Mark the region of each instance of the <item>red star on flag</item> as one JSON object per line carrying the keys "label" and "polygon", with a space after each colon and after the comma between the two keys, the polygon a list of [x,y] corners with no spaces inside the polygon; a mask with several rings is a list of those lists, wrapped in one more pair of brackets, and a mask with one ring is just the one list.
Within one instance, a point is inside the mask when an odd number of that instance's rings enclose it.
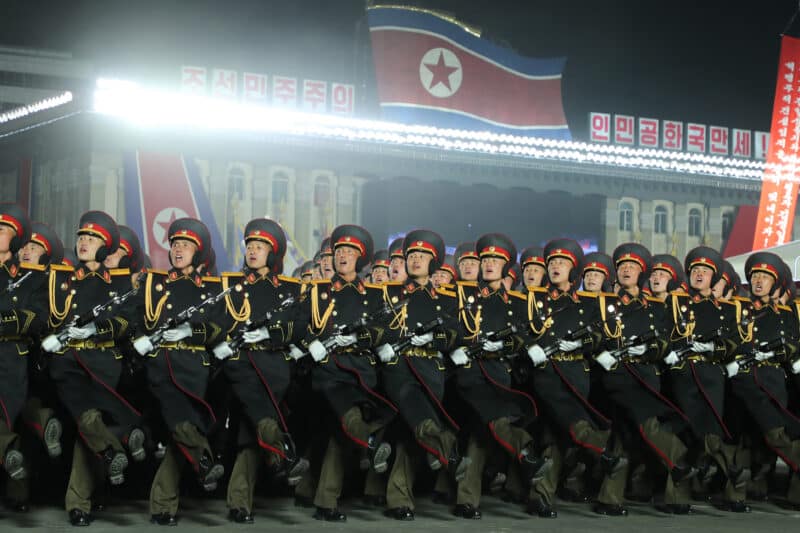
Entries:
{"label": "red star on flag", "polygon": [[446,65],[444,59],[444,53],[440,51],[438,62],[434,64],[428,63],[424,63],[424,66],[430,71],[433,76],[428,89],[430,90],[440,83],[444,85],[449,91],[452,91],[449,78],[452,73],[458,70],[458,67],[451,67]]}

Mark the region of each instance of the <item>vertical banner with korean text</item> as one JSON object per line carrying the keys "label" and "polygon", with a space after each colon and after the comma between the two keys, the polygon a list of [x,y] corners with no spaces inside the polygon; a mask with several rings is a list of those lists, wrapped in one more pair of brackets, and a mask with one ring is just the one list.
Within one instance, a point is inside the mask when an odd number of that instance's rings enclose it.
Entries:
{"label": "vertical banner with korean text", "polygon": [[766,166],[762,180],[762,188],[755,234],[753,244],[753,251],[782,244],[791,239],[792,228],[798,191],[798,152],[800,152],[800,39],[783,35],[782,41]]}

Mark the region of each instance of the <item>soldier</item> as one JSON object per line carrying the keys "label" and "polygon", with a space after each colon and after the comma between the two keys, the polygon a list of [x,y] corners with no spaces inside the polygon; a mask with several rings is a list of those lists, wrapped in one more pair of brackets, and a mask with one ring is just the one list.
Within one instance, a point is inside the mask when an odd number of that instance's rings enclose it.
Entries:
{"label": "soldier", "polygon": [[390,279],[389,273],[390,267],[389,252],[385,249],[375,251],[370,273],[370,282],[377,285],[382,284]]}
{"label": "soldier", "polygon": [[[219,279],[199,276],[198,267],[208,262],[211,244],[209,232],[202,222],[191,217],[174,220],[168,230],[170,271],[166,272],[152,270],[148,272],[144,288],[144,317],[142,334],[134,343],[134,347],[146,360],[148,383],[151,391],[160,404],[162,415],[171,439],[151,487],[150,496],[151,522],[160,525],[175,525],[179,499],[180,474],[183,465],[188,461],[201,486],[207,491],[215,490],[218,481],[224,474],[224,467],[216,461],[206,436],[216,418],[213,410],[204,399],[208,383],[210,363],[204,347],[220,338],[221,331],[208,316],[215,313],[203,307],[189,320],[176,321],[177,315],[188,308],[209,300],[219,293]],[[161,339],[147,337],[161,332]]]}
{"label": "soldier", "polygon": [[365,229],[352,225],[343,225],[336,228],[331,237],[336,273],[330,280],[321,280],[315,283],[300,310],[303,318],[298,320],[298,324],[308,324],[307,337],[301,342],[316,363],[312,371],[312,383],[314,390],[322,394],[336,416],[336,434],[330,438],[323,462],[314,502],[316,508],[314,519],[330,521],[346,521],[346,515],[338,509],[344,473],[344,446],[339,441],[340,431],[350,444],[368,453],[370,467],[379,473],[386,471],[392,450],[390,444],[382,441],[381,432],[396,412],[396,407],[374,390],[377,385],[374,356],[368,349],[382,343],[383,328],[369,325],[382,314],[382,291],[369,291],[356,274],[371,258],[373,249],[372,238]]}
{"label": "soldier", "polygon": [[520,262],[522,269],[523,284],[528,288],[535,287],[543,287],[546,283],[545,275],[546,271],[542,247],[528,247],[521,252],[520,257]]}
{"label": "soldier", "polygon": [[401,284],[404,283],[407,278],[407,274],[405,268],[405,261],[402,248],[404,240],[404,238],[400,237],[391,242],[389,248],[389,255],[390,261],[389,274],[390,280]]}
{"label": "soldier", "polygon": [[[614,455],[607,449],[610,435],[610,421],[588,401],[590,389],[589,361],[584,358],[593,354],[603,337],[600,331],[605,317],[605,295],[576,291],[584,257],[580,245],[572,239],[554,239],[543,248],[549,282],[547,288],[533,288],[528,291],[528,310],[532,333],[539,338],[527,349],[528,355],[535,367],[531,373],[531,385],[548,424],[562,445],[550,445],[546,453],[553,461],[553,466],[533,489],[528,512],[547,518],[555,518],[554,500],[561,468],[561,448],[570,445],[575,448],[570,452],[573,456],[578,449],[584,450],[599,460],[608,475],[613,476],[627,464],[625,458]],[[584,273],[605,268],[602,262],[594,261],[582,269]],[[542,347],[552,352],[548,357]]]}
{"label": "soldier", "polygon": [[[50,324],[61,331],[42,340],[42,349],[54,354],[49,369],[60,399],[77,422],[79,438],[74,447],[72,469],[65,501],[72,525],[83,526],[90,524],[91,499],[96,483],[96,460],[102,461],[105,475],[112,485],[121,485],[128,462],[123,443],[133,458],[144,456],[144,432],[137,427],[141,414],[115,390],[122,374],[122,353],[117,343],[128,336],[129,321],[121,315],[119,309],[109,306],[98,315],[92,315],[92,309],[132,290],[129,269],[106,269],[102,262],[119,248],[120,235],[117,225],[109,215],[100,211],[89,211],[80,218],[76,250],[79,263],[75,269],[51,264],[49,286]],[[89,316],[92,320],[80,325],[72,319]],[[110,418],[113,422],[114,433],[105,422]]]}
{"label": "soldier", "polygon": [[520,280],[522,276],[519,266],[515,264],[508,271],[507,275],[503,279],[504,286],[507,291],[515,290],[518,285]]}
{"label": "soldier", "polygon": [[688,252],[685,261],[685,271],[689,281],[688,293],[674,291],[668,300],[673,326],[671,337],[673,341],[683,340],[683,355],[679,356],[673,350],[664,361],[670,368],[667,378],[676,403],[689,418],[691,433],[695,441],[691,446],[696,449],[700,483],[707,486],[719,468],[726,480],[723,508],[733,512],[749,512],[749,507],[744,503],[742,492],[751,474],[738,459],[737,446],[732,443],[732,435],[724,421],[725,376],[721,366],[735,345],[728,337],[736,331],[735,314],[732,309],[724,309],[734,304],[721,302],[714,297],[712,290],[721,277],[723,260],[717,251],[705,246],[699,246]]}
{"label": "soldier", "polygon": [[454,261],[458,271],[458,279],[465,281],[477,281],[480,269],[480,261],[476,251],[474,242],[465,242],[458,245],[454,254]]}
{"label": "soldier", "polygon": [[446,287],[455,283],[458,277],[456,268],[455,268],[453,255],[446,255],[444,260],[431,277],[431,281],[434,287],[435,288]]}
{"label": "soldier", "polygon": [[582,267],[582,280],[583,290],[588,292],[595,293],[603,292],[608,293],[613,292],[613,288],[615,281],[615,271],[612,258],[606,254],[601,252],[592,252],[585,255]]}
{"label": "soldier", "polygon": [[651,295],[656,298],[665,300],[671,292],[679,289],[685,292],[688,288],[686,282],[686,274],[684,274],[683,268],[678,259],[671,255],[667,254],[660,254],[652,256],[653,263],[649,280],[649,287]]}
{"label": "soldier", "polygon": [[[532,437],[524,428],[537,414],[536,405],[532,397],[521,391],[512,388],[509,363],[505,356],[515,354],[523,345],[522,339],[509,327],[518,326],[517,321],[527,322],[523,295],[506,291],[501,281],[516,260],[516,250],[510,239],[500,234],[486,234],[477,241],[476,246],[480,260],[481,279],[478,283],[460,281],[457,286],[460,331],[456,349],[450,354],[451,361],[458,367],[455,377],[458,392],[468,405],[478,427],[491,435],[492,439],[520,465],[525,482],[529,485],[540,479],[550,466],[551,460],[536,456]],[[464,480],[459,483],[455,516],[474,519],[480,518],[479,504],[483,461],[475,468],[470,468]],[[504,337],[494,339],[493,335],[502,331],[509,333]],[[470,359],[469,352],[476,352],[476,358]]]}
{"label": "soldier", "polygon": [[[254,434],[256,439],[240,439],[240,447],[228,486],[227,499],[230,520],[239,523],[252,523],[253,498],[259,465],[264,462],[279,465],[272,470],[283,473],[290,485],[296,484],[309,466],[308,461],[298,457],[280,408],[290,384],[292,357],[289,344],[300,340],[291,317],[292,304],[299,299],[300,287],[296,280],[279,275],[286,248],[286,238],[283,229],[273,220],[261,218],[250,221],[245,227],[244,236],[246,248],[244,269],[239,273],[224,273],[222,279],[223,290],[236,283],[243,285],[243,291],[226,295],[226,310],[230,320],[224,326],[232,335],[241,336],[242,348],[235,351],[228,341],[214,347],[214,356],[224,360],[224,372],[245,414],[248,437]],[[260,324],[269,315],[268,323]]]}
{"label": "soldier", "polygon": [[322,240],[319,252],[319,265],[320,279],[331,279],[335,273],[335,270],[333,266],[333,250],[330,241],[330,236]]}
{"label": "soldier", "polygon": [[[456,322],[451,318],[445,322],[441,314],[455,311],[455,293],[443,293],[433,288],[430,278],[440,266],[445,253],[444,242],[438,234],[427,230],[415,230],[408,233],[403,244],[405,264],[408,276],[399,298],[407,303],[388,325],[378,355],[383,363],[381,375],[388,398],[396,405],[419,447],[427,453],[429,467],[433,470],[446,469],[457,482],[464,476],[469,460],[459,456],[457,441],[458,426],[441,405],[444,393],[445,377],[442,353],[450,351],[456,338]],[[394,464],[389,477],[387,492],[388,516],[398,520],[414,520],[413,488],[417,453],[416,447],[404,441],[399,444]],[[394,348],[407,337],[410,341],[398,352]]]}
{"label": "soldier", "polygon": [[[645,296],[642,291],[651,262],[649,251],[640,244],[628,243],[616,247],[613,256],[619,287],[617,294],[614,323],[603,328],[605,349],[595,359],[605,372],[601,377],[603,390],[613,410],[612,418],[619,427],[620,437],[638,435],[664,466],[668,472],[664,511],[683,515],[691,511],[685,483],[698,472],[686,463],[687,447],[660,422],[665,419],[673,419],[680,423],[686,423],[688,419],[660,391],[660,373],[655,363],[665,357],[669,345],[668,338],[670,327],[663,302]],[[594,512],[605,515],[624,516],[629,512],[622,504],[627,474],[625,469],[612,475],[605,476]],[[617,438],[612,456],[621,454],[622,445]]]}
{"label": "soldier", "polygon": [[721,273],[717,282],[712,288],[712,293],[716,299],[730,300],[734,295],[738,285],[740,285],[740,280],[731,263],[723,259]]}

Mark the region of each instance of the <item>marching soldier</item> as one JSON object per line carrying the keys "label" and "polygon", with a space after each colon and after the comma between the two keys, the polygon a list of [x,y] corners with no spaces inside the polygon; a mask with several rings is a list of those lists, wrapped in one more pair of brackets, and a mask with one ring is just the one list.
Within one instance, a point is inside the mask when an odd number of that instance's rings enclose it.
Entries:
{"label": "marching soldier", "polygon": [[[118,343],[128,335],[129,321],[114,307],[107,302],[132,290],[129,269],[107,269],[102,262],[119,248],[120,236],[117,225],[109,215],[100,211],[88,211],[80,219],[76,249],[79,264],[74,268],[51,265],[49,279],[50,325],[59,330],[42,341],[42,349],[53,354],[49,369],[60,399],[77,422],[79,438],[74,447],[72,469],[65,501],[71,525],[84,526],[91,522],[91,497],[96,485],[96,460],[102,461],[105,473],[112,486],[124,482],[124,471],[129,464],[123,443],[133,458],[144,455],[144,432],[137,427],[141,414],[116,391],[122,372],[122,353]],[[117,433],[111,431],[105,420],[111,417]],[[97,314],[92,313],[93,309],[108,304]],[[78,322],[78,317],[90,318]]]}
{"label": "marching soldier", "polygon": [[431,281],[435,289],[446,287],[455,283],[458,277],[454,262],[453,255],[446,255],[444,260],[431,277]]}
{"label": "marching soldier", "polygon": [[686,282],[686,276],[683,271],[683,267],[678,259],[671,255],[667,254],[658,254],[653,256],[652,261],[651,273],[649,279],[648,287],[652,296],[665,301],[671,292],[679,289],[685,292],[688,288]]}
{"label": "marching soldier", "polygon": [[582,280],[583,290],[592,293],[612,293],[615,281],[615,271],[612,258],[606,254],[601,252],[592,252],[585,255],[582,268]]}
{"label": "marching soldier", "polygon": [[458,279],[464,281],[477,281],[479,276],[480,266],[480,261],[476,251],[474,242],[465,242],[458,245],[454,254],[454,261],[458,271]]}
{"label": "marching soldier", "polygon": [[236,351],[228,341],[215,346],[214,355],[219,359],[224,359],[224,372],[246,416],[247,434],[255,434],[255,443],[244,442],[237,456],[228,486],[227,499],[230,520],[239,523],[251,523],[255,485],[260,463],[277,464],[275,470],[284,474],[290,485],[296,484],[309,466],[308,460],[299,458],[280,407],[290,384],[292,359],[289,344],[299,341],[304,331],[298,335],[291,318],[292,305],[299,299],[299,285],[296,280],[278,275],[287,248],[284,230],[275,221],[261,218],[250,221],[245,227],[244,236],[246,248],[244,269],[239,273],[225,273],[222,277],[223,290],[234,284],[241,284],[244,291],[227,294],[225,301],[230,324],[224,324],[233,337],[241,336],[242,347]]}
{"label": "marching soldier", "polygon": [[219,338],[222,332],[213,322],[214,308],[201,307],[188,321],[177,316],[188,307],[211,301],[219,292],[219,278],[201,277],[197,269],[209,261],[211,244],[209,232],[202,222],[191,217],[174,220],[168,229],[170,270],[166,272],[152,270],[148,272],[144,287],[144,318],[141,331],[143,335],[136,339],[133,346],[146,360],[148,383],[151,391],[160,404],[162,416],[172,438],[153,481],[150,493],[151,521],[159,525],[175,525],[179,499],[180,474],[183,465],[188,462],[202,487],[207,491],[215,490],[218,481],[224,474],[224,467],[216,461],[207,439],[208,431],[216,419],[213,409],[204,399],[208,383],[210,363],[205,347]]}
{"label": "marching soldier", "polygon": [[546,269],[542,247],[528,247],[521,252],[520,257],[520,263],[522,267],[522,273],[523,283],[527,288],[536,287],[543,287],[546,283],[545,275]]}
{"label": "marching soldier", "polygon": [[[505,356],[515,354],[523,345],[522,339],[514,333],[518,321],[528,322],[522,294],[505,291],[502,280],[516,260],[516,248],[506,236],[499,234],[486,234],[476,242],[476,249],[479,256],[481,277],[478,283],[460,281],[457,286],[459,318],[459,331],[458,347],[449,356],[457,368],[455,378],[458,392],[468,405],[480,428],[520,465],[525,482],[530,485],[542,477],[551,464],[550,460],[536,456],[533,439],[524,427],[537,416],[536,404],[531,396],[511,387],[510,365]],[[454,514],[466,518],[480,518],[479,504],[483,460],[476,469],[470,468],[465,479],[460,482]],[[494,337],[498,332],[507,332],[503,338]],[[476,353],[472,359],[469,352]]]}
{"label": "marching soldier", "polygon": [[[443,313],[454,314],[455,293],[444,293],[433,288],[430,277],[440,267],[445,251],[444,242],[438,234],[427,230],[414,230],[407,234],[403,245],[405,262],[408,278],[402,289],[399,299],[407,303],[388,325],[378,355],[383,363],[381,375],[388,398],[397,406],[414,439],[421,449],[427,452],[428,466],[433,470],[446,469],[457,482],[464,477],[469,460],[459,456],[457,441],[458,426],[441,405],[444,393],[445,375],[442,354],[451,350],[457,334],[454,319],[444,320]],[[400,443],[388,482],[387,494],[388,516],[400,520],[414,520],[413,488],[418,451],[405,441]],[[404,344],[405,348],[399,349],[400,343]]]}
{"label": "marching soldier", "polygon": [[385,249],[375,251],[370,273],[370,282],[374,284],[379,285],[389,281],[390,277],[389,275],[390,265],[389,252]]}
{"label": "marching soldier", "polygon": [[389,260],[390,258],[389,274],[390,280],[401,284],[405,282],[407,275],[405,268],[405,259],[403,253],[403,246],[404,238],[400,237],[391,242],[389,248]]}
{"label": "marching soldier", "polygon": [[[308,324],[307,336],[302,342],[316,363],[312,371],[312,385],[325,399],[337,419],[335,432],[341,431],[346,440],[358,449],[368,452],[369,466],[378,473],[386,472],[392,449],[388,442],[382,441],[381,433],[386,424],[395,416],[396,409],[391,402],[376,392],[377,380],[374,355],[368,349],[382,343],[383,328],[370,323],[382,314],[382,291],[369,291],[356,273],[371,260],[373,248],[372,238],[365,229],[352,225],[342,225],[335,229],[330,239],[334,255],[333,265],[337,273],[329,280],[320,280],[314,284],[300,311],[303,318],[298,320],[298,324]],[[338,509],[344,473],[344,443],[340,443],[338,433],[329,439],[313,504],[317,507],[314,519],[330,521],[346,521],[346,515]]]}
{"label": "marching soldier", "polygon": [[[663,302],[645,296],[642,291],[651,262],[649,251],[638,243],[627,243],[616,247],[613,256],[619,287],[617,294],[614,323],[604,327],[606,349],[596,356],[596,360],[603,369],[602,386],[613,410],[612,418],[623,436],[627,430],[640,437],[648,448],[654,452],[668,472],[664,511],[685,515],[690,511],[685,483],[698,472],[686,463],[687,448],[676,435],[661,424],[661,419],[670,418],[686,423],[686,416],[660,393],[660,373],[656,365],[666,354],[670,329]],[[607,474],[602,484],[595,510],[599,514],[618,516],[628,515],[627,509],[622,505],[627,474],[627,467],[612,475]],[[621,454],[621,445],[618,440],[612,455]]]}

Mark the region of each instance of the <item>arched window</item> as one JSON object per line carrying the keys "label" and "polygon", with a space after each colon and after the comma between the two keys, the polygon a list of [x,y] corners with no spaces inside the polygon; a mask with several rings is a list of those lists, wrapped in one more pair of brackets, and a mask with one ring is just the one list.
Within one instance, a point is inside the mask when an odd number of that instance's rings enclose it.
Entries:
{"label": "arched window", "polygon": [[701,212],[698,208],[693,208],[689,210],[688,219],[688,235],[694,237],[701,237],[702,221],[702,217]]}
{"label": "arched window", "polygon": [[633,206],[630,202],[626,201],[622,201],[619,206],[619,231],[633,231]]}
{"label": "arched window", "polygon": [[729,237],[733,227],[734,221],[734,211],[725,211],[722,216],[722,237],[723,241],[727,241],[728,237]]}
{"label": "arched window", "polygon": [[666,207],[662,205],[655,206],[654,223],[654,234],[665,234],[668,232],[667,227],[668,215],[668,211]]}

